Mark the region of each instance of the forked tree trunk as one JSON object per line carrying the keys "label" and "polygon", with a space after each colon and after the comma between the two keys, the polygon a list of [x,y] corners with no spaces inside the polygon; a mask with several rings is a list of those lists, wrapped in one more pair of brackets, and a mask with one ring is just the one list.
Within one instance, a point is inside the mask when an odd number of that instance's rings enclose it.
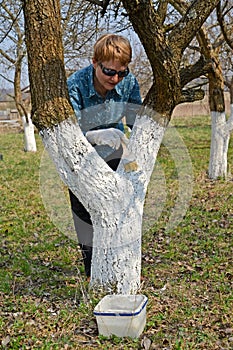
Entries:
{"label": "forked tree trunk", "polygon": [[83,136],[78,125],[69,120],[64,121],[54,129],[43,130],[43,140],[50,154],[56,165],[60,175],[63,180],[89,211],[92,219],[94,231],[93,252],[91,282],[92,286],[104,286],[115,292],[125,294],[136,293],[140,285],[141,263],[141,232],[143,207],[147,187],[154,165],[157,153],[166,129],[146,115],[137,117],[127,150],[137,155],[137,170],[126,172],[125,167],[126,159],[123,158],[116,172],[112,171],[108,166],[98,155],[94,149]]}
{"label": "forked tree trunk", "polygon": [[114,287],[116,292],[125,294],[136,293],[140,287],[141,265],[141,240],[142,218],[145,195],[147,188],[157,155],[159,149],[166,129],[146,115],[142,115],[136,120],[128,149],[137,155],[136,159],[138,168],[136,171],[126,172],[124,168],[124,158],[122,161],[116,173],[116,177],[120,176],[123,181],[124,185],[114,197],[110,192],[110,197],[105,202],[100,204],[105,206],[104,212],[100,207],[102,213],[101,217],[97,216],[94,220],[94,233],[93,252],[92,277],[91,283]]}

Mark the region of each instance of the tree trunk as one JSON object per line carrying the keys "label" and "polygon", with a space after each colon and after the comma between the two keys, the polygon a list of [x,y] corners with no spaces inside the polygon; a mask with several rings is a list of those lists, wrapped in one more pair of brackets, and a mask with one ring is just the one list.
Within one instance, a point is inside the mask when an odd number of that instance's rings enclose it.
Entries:
{"label": "tree trunk", "polygon": [[209,169],[208,173],[210,179],[216,179],[220,177],[227,177],[227,169],[228,159],[227,157],[229,141],[230,137],[230,133],[227,127],[227,122],[225,109],[223,81],[221,72],[218,73],[218,71],[216,68],[214,72],[214,78],[212,74],[209,75],[209,98],[211,113],[211,141],[210,152]]}
{"label": "tree trunk", "polygon": [[[140,287],[141,264],[141,240],[142,218],[145,195],[160,145],[164,136],[165,128],[154,121],[148,115],[137,117],[128,148],[129,152],[133,152],[136,156],[138,170],[127,173],[124,168],[124,159],[122,160],[116,173],[116,176],[120,176],[124,183],[124,187],[122,187],[116,197],[110,193],[110,198],[105,200],[106,211],[101,213],[101,220],[99,216],[94,218],[94,231],[93,254],[92,275],[91,284],[96,287],[99,283],[106,286],[114,286],[115,292],[125,294],[136,293]],[[100,203],[101,207],[104,204]]]}
{"label": "tree trunk", "polygon": [[226,130],[226,117],[225,112],[219,113],[221,112],[213,112],[212,110],[211,115],[212,120],[211,125],[211,147],[210,152],[209,171],[209,175],[210,179],[216,179],[220,177],[227,177],[227,158],[228,148],[230,136],[229,131]]}
{"label": "tree trunk", "polygon": [[137,118],[133,133],[128,146],[128,151],[137,154],[137,170],[130,172],[125,171],[125,159],[123,158],[116,172],[112,171],[108,166],[98,155],[82,134],[77,124],[67,120],[51,130],[43,130],[43,140],[63,180],[82,202],[90,213],[93,224],[94,233],[91,283],[93,287],[100,286],[108,287],[113,291],[125,294],[134,293],[138,290],[140,283],[141,257],[141,234],[143,205],[147,187],[154,165],[157,153],[161,144],[165,128],[145,115]]}
{"label": "tree trunk", "polygon": [[155,9],[152,1],[128,0],[123,0],[122,2],[127,12],[134,29],[141,41],[150,62],[153,73],[154,82],[144,101],[145,104],[156,111],[164,120],[164,125],[168,124],[171,118],[172,112],[176,105],[182,102],[182,88],[180,76],[180,65],[183,53],[185,49],[190,43],[205,21],[208,16],[215,8],[219,0],[206,0],[205,2],[198,0],[187,3],[187,8],[182,18],[167,35],[166,30],[166,25],[162,21],[162,17],[164,20],[164,15],[161,16]]}
{"label": "tree trunk", "polygon": [[27,49],[29,66],[29,70],[30,90],[32,98],[32,119],[38,130],[55,125],[67,118],[71,117],[73,113],[69,100],[64,63],[61,26],[60,3],[58,0],[43,0],[39,2],[35,0],[24,0],[23,5],[25,20],[25,32]]}
{"label": "tree trunk", "polygon": [[23,42],[23,37],[20,37],[18,42],[17,45],[17,60],[15,64],[14,87],[14,95],[16,107],[22,120],[23,127],[24,131],[24,150],[27,152],[36,152],[37,149],[34,131],[34,126],[31,119],[29,114],[28,113],[28,109],[22,98],[21,84],[20,83],[21,79],[22,67],[22,63],[25,53],[23,53],[23,48],[22,50]]}
{"label": "tree trunk", "polygon": [[27,118],[24,116],[22,118],[24,133],[24,150],[27,152],[36,152],[37,150],[35,136],[34,130],[34,126],[31,119],[30,115],[28,115]]}
{"label": "tree trunk", "polygon": [[218,50],[214,50],[208,38],[206,31],[203,29],[199,32],[198,39],[201,45],[202,52],[206,59],[210,60],[212,64],[212,68],[207,75],[209,80],[209,101],[211,116],[211,141],[210,152],[209,169],[208,173],[210,179],[216,179],[219,177],[227,177],[227,156],[230,134],[228,129],[227,131],[227,124],[225,108],[224,93],[224,81],[220,62],[218,52]]}

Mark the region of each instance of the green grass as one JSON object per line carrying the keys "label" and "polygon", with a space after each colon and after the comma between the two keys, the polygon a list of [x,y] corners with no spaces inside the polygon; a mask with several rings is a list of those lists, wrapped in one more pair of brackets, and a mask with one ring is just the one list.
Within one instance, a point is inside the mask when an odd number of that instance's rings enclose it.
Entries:
{"label": "green grass", "polygon": [[[232,274],[233,189],[231,177],[227,180],[210,181],[207,176],[210,146],[210,119],[206,117],[194,118],[176,118],[173,123],[187,148],[192,162],[193,180],[193,191],[188,208],[179,224],[170,230],[166,228],[173,207],[176,201],[179,184],[179,172],[168,148],[162,145],[158,157],[158,164],[165,183],[163,191],[159,193],[158,178],[156,171],[152,176],[145,207],[143,237],[143,249],[142,272],[144,278],[141,292],[148,296],[147,323],[144,332],[139,339],[122,338],[112,337],[108,339],[98,335],[93,310],[99,298],[89,293],[84,277],[81,256],[76,243],[58,230],[51,221],[43,205],[39,187],[40,165],[43,146],[37,134],[38,152],[26,154],[23,150],[23,134],[0,134],[0,153],[4,155],[0,165],[1,210],[0,223],[1,244],[0,255],[0,336],[2,349],[139,349],[144,348],[141,344],[144,337],[151,340],[151,349],[198,350],[233,349],[232,302]],[[231,169],[233,162],[232,141],[229,148],[228,162]],[[159,215],[154,214],[163,200]]]}

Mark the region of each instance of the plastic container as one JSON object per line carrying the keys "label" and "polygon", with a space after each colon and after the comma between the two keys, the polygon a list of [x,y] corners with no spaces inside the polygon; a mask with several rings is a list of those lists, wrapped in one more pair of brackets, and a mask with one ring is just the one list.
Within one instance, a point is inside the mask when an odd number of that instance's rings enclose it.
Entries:
{"label": "plastic container", "polygon": [[119,337],[127,337],[138,338],[143,331],[146,323],[146,306],[148,300],[146,296],[142,295],[107,295],[97,304],[94,310],[94,314],[96,317],[98,328],[99,334],[106,336],[115,335]]}

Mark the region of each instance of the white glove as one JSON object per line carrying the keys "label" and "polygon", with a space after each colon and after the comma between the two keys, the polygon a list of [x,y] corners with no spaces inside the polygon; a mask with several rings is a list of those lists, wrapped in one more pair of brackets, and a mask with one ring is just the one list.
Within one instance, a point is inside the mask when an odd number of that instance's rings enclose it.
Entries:
{"label": "white glove", "polygon": [[104,129],[89,131],[86,133],[86,137],[89,142],[93,145],[107,145],[115,149],[117,149],[120,147],[121,143],[127,144],[128,143],[128,139],[126,137],[123,132],[118,129],[114,128],[107,128],[109,129]]}

